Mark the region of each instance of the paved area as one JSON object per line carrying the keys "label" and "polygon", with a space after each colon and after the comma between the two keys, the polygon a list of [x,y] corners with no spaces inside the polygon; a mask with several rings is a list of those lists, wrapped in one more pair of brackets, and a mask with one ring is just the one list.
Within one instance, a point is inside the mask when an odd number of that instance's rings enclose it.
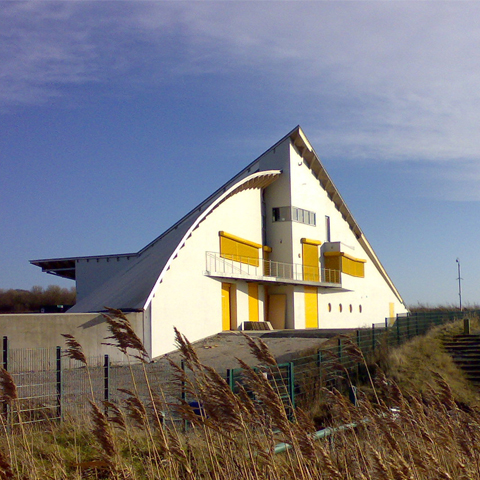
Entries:
{"label": "paved area", "polygon": [[[335,336],[347,333],[351,330],[333,330],[292,330],[270,331],[250,331],[244,332],[254,338],[261,338],[267,345],[278,363],[284,363],[315,349]],[[251,366],[259,363],[251,353],[247,342],[241,332],[232,331],[230,332],[223,332],[193,343],[194,347],[201,362],[216,369],[218,373],[223,374],[230,368],[235,368],[239,367],[237,357]],[[176,363],[180,363],[180,355],[178,350],[156,358],[154,362],[165,363],[167,356]]]}

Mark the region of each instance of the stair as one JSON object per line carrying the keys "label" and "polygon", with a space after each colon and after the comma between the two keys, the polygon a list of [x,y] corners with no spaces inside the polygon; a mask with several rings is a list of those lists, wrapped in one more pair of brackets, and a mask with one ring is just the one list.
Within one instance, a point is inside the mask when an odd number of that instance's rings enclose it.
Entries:
{"label": "stair", "polygon": [[465,374],[469,381],[480,387],[480,334],[462,334],[443,338],[443,345],[446,350],[452,357],[455,363]]}

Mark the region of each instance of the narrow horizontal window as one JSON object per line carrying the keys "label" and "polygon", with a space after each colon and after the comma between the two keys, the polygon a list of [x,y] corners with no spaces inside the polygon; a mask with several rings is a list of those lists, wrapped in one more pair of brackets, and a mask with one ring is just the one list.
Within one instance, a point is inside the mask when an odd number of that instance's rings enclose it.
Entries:
{"label": "narrow horizontal window", "polygon": [[297,207],[276,207],[272,209],[272,218],[273,222],[293,221],[296,222],[314,226],[316,225],[316,216],[315,212],[310,211]]}

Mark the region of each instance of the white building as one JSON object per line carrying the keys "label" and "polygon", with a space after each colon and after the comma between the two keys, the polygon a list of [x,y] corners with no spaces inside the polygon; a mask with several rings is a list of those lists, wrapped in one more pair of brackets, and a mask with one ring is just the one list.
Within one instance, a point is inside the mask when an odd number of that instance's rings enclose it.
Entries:
{"label": "white building", "polygon": [[159,237],[137,253],[105,256],[35,260],[31,262],[47,272],[76,280],[77,304],[68,312],[98,312],[107,307],[144,312],[144,332],[139,332],[153,357],[172,350],[174,326],[192,341],[226,330],[242,329],[246,322],[268,321],[276,329],[333,328],[353,328],[384,322],[386,318],[406,311],[403,300],[372,249],[300,127],[296,128]]}

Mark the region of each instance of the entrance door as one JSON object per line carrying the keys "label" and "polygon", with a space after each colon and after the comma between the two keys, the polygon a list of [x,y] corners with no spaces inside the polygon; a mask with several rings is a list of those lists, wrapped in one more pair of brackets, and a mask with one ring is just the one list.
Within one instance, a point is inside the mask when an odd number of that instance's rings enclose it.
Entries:
{"label": "entrance door", "polygon": [[273,294],[268,296],[268,320],[272,326],[276,330],[285,329],[286,321],[286,294]]}
{"label": "entrance door", "polygon": [[316,287],[312,287],[304,286],[305,304],[305,328],[318,328],[318,290]]}
{"label": "entrance door", "polygon": [[228,283],[222,283],[222,330],[237,330],[236,305],[236,285]]}

